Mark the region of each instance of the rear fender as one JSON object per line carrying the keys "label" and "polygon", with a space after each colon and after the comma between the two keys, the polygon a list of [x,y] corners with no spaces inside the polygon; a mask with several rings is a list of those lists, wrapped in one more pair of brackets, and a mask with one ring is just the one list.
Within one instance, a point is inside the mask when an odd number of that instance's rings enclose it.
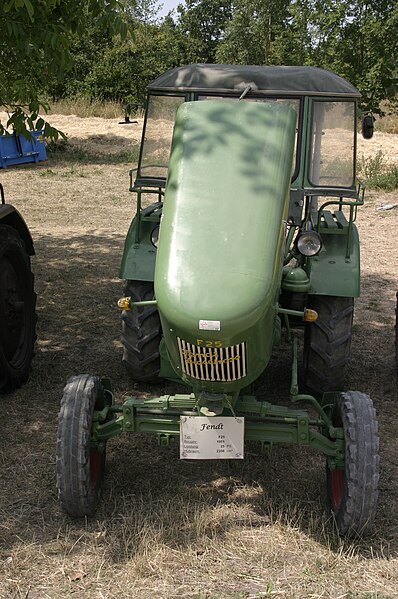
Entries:
{"label": "rear fender", "polygon": [[349,252],[347,252],[347,235],[331,234],[326,234],[322,235],[322,239],[323,247],[318,255],[307,259],[306,271],[311,283],[310,294],[319,295],[328,295],[340,297],[358,297],[360,293],[360,251],[358,231],[353,223]]}
{"label": "rear fender", "polygon": [[35,253],[34,248],[33,241],[28,228],[24,220],[21,215],[16,208],[9,204],[0,204],[0,224],[7,225],[11,227],[17,231],[24,243],[28,255],[33,256]]}

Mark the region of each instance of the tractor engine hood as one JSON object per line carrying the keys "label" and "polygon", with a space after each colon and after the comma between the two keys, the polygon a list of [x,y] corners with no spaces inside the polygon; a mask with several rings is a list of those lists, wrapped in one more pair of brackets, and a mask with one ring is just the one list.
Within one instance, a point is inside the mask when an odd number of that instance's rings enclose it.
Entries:
{"label": "tractor engine hood", "polygon": [[[155,271],[155,292],[169,358],[174,370],[187,382],[218,391],[237,379],[243,387],[260,374],[268,362],[271,353],[282,268],[284,235],[296,124],[296,112],[285,104],[222,100],[185,103],[178,108],[174,130]],[[233,365],[235,374],[225,372]]]}

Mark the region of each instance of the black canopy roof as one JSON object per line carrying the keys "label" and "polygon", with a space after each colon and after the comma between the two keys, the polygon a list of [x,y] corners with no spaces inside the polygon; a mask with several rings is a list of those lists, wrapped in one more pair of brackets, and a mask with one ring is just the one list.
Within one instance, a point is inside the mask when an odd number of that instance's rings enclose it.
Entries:
{"label": "black canopy roof", "polygon": [[156,78],[148,87],[152,91],[182,91],[193,90],[203,92],[215,91],[220,92],[242,91],[249,85],[250,90],[269,95],[295,95],[307,94],[321,96],[326,95],[358,97],[361,95],[356,88],[343,78],[329,71],[315,67],[301,66],[265,66],[243,65],[213,64],[193,64],[189,65],[173,68]]}

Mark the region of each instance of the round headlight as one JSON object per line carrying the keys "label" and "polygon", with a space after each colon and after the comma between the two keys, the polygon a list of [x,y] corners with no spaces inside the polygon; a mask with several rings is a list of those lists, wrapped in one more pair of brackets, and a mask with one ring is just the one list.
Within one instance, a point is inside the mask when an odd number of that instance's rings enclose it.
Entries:
{"label": "round headlight", "polygon": [[322,242],[320,237],[318,233],[312,230],[303,232],[299,237],[297,243],[297,247],[300,253],[305,256],[313,256],[317,254],[320,250],[322,246]]}
{"label": "round headlight", "polygon": [[160,228],[159,225],[152,230],[150,238],[152,243],[155,248],[157,248],[159,236],[159,232]]}

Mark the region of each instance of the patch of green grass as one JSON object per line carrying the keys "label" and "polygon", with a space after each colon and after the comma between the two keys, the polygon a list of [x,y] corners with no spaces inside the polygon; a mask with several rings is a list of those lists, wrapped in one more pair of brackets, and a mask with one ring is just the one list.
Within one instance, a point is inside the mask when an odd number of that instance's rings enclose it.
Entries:
{"label": "patch of green grass", "polygon": [[42,177],[56,177],[56,176],[64,178],[87,177],[87,174],[82,170],[77,168],[75,164],[72,164],[68,170],[60,169],[62,170],[55,171],[51,168],[40,171],[39,175]]}
{"label": "patch of green grass", "polygon": [[398,166],[394,166],[385,172],[380,173],[367,181],[368,187],[376,189],[381,189],[387,191],[393,191],[398,189]]}
{"label": "patch of green grass", "polygon": [[79,177],[83,178],[87,177],[87,174],[82,170],[75,167],[75,165],[73,165],[67,170],[65,170],[60,173],[60,176],[64,178],[72,178]]}
{"label": "patch of green grass", "polygon": [[105,164],[110,165],[137,162],[138,158],[139,149],[135,147],[126,150],[124,149],[119,152],[106,154],[93,152],[89,152],[81,146],[73,145],[63,139],[56,142],[52,141],[47,144],[47,154],[52,163],[64,163],[97,164]]}
{"label": "patch of green grass", "polygon": [[385,190],[386,191],[393,191],[398,188],[398,166],[396,165],[391,166],[385,165],[383,153],[380,149],[374,157],[364,158],[358,162],[358,176],[364,178],[368,188]]}
{"label": "patch of green grass", "polygon": [[381,173],[383,168],[383,163],[384,159],[382,151],[378,150],[375,156],[366,158],[362,157],[357,166],[358,173],[363,176],[367,179],[371,179]]}
{"label": "patch of green grass", "polygon": [[53,170],[51,168],[48,168],[46,169],[38,172],[41,177],[52,177],[57,176],[57,173]]}

